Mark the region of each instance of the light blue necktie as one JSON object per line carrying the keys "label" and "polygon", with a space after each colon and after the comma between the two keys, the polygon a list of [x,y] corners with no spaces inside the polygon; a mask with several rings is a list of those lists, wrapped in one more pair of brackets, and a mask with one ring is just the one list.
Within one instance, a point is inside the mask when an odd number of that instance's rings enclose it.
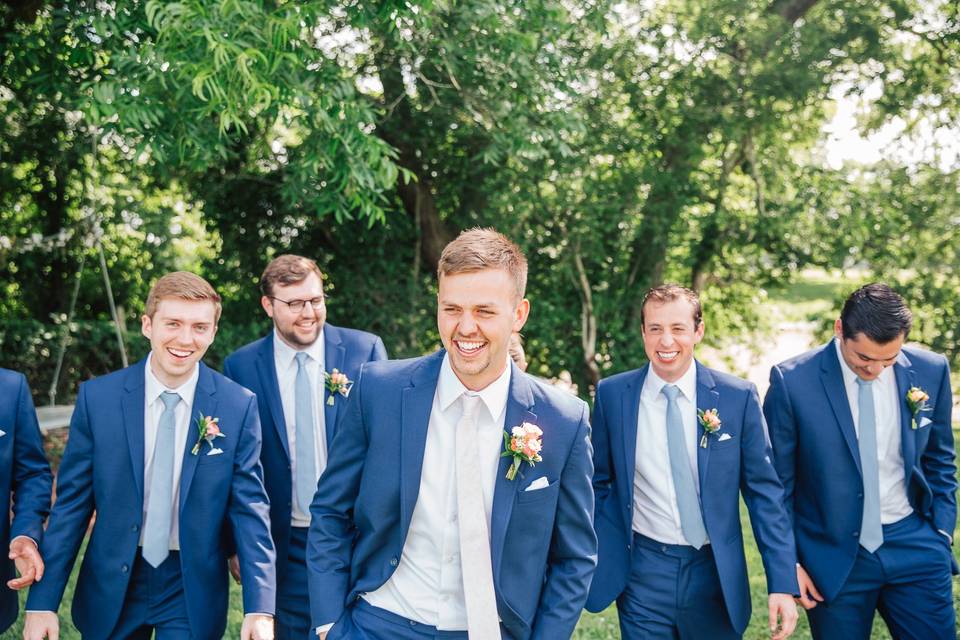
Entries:
{"label": "light blue necktie", "polygon": [[680,515],[681,529],[684,537],[690,545],[697,549],[703,546],[707,537],[685,442],[683,422],[677,401],[680,390],[676,385],[665,385],[661,391],[668,399],[666,421],[668,450],[672,476]]}
{"label": "light blue necktie", "polygon": [[295,450],[297,503],[303,513],[309,513],[317,484],[315,442],[315,425],[312,386],[306,368],[306,361],[309,356],[304,352],[298,352],[296,358],[298,367],[295,382],[295,425],[296,445]]}
{"label": "light blue necktie", "polygon": [[159,419],[152,464],[149,501],[144,528],[143,557],[153,567],[158,567],[169,556],[170,535],[173,510],[174,461],[175,449],[175,409],[181,398],[177,393],[166,391],[159,396],[165,407]]}
{"label": "light blue necktie", "polygon": [[857,377],[859,388],[858,398],[859,418],[859,430],[858,441],[863,483],[863,514],[859,541],[861,546],[872,553],[883,544],[879,489],[879,471],[876,430],[876,421],[872,381],[867,381]]}

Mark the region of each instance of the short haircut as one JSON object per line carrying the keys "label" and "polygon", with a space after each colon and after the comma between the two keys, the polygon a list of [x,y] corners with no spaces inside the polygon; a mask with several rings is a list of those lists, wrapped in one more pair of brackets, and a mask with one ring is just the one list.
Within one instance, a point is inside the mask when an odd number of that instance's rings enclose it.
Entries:
{"label": "short haircut", "polygon": [[184,300],[197,301],[209,300],[215,305],[215,322],[219,321],[222,309],[221,298],[205,279],[193,273],[184,271],[179,271],[166,274],[158,279],[149,292],[146,303],[144,312],[146,316],[153,318],[160,300],[164,298],[175,298]]}
{"label": "short haircut", "polygon": [[475,272],[487,269],[501,269],[506,271],[513,280],[518,300],[524,298],[527,278],[527,261],[519,247],[502,234],[491,228],[474,228],[462,232],[459,236],[444,248],[438,264],[438,278],[445,275]]}
{"label": "short haircut", "polygon": [[845,302],[840,315],[843,339],[853,339],[860,333],[878,344],[887,344],[901,336],[907,337],[912,326],[912,315],[903,298],[885,283],[870,283],[854,291]]}
{"label": "short haircut", "polygon": [[675,284],[667,283],[649,289],[644,296],[641,307],[641,327],[643,327],[645,322],[644,318],[646,305],[651,302],[657,304],[664,304],[675,300],[682,299],[689,301],[693,308],[693,312],[694,328],[699,327],[702,322],[702,309],[699,295],[694,291],[688,288]]}
{"label": "short haircut", "polygon": [[311,273],[315,273],[323,285],[323,276],[315,261],[305,257],[291,254],[284,254],[275,258],[266,266],[260,279],[259,286],[263,295],[272,297],[276,285],[287,286],[301,282],[307,278]]}

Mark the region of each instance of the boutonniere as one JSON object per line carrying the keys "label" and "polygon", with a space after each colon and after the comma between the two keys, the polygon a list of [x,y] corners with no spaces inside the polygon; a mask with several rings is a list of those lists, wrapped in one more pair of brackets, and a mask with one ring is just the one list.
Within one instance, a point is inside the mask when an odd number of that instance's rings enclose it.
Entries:
{"label": "boutonniere", "polygon": [[906,394],[906,400],[911,411],[912,415],[912,421],[911,428],[915,431],[918,427],[917,419],[919,413],[923,411],[928,411],[932,409],[927,403],[929,396],[921,387],[911,387]]}
{"label": "boutonniere", "polygon": [[543,460],[540,454],[542,446],[542,429],[531,423],[526,422],[512,428],[510,433],[504,432],[504,450],[500,457],[512,457],[513,461],[506,474],[507,480],[513,480],[522,462],[526,462],[532,466]]}
{"label": "boutonniere", "polygon": [[353,383],[344,373],[338,371],[335,367],[331,373],[324,372],[324,381],[326,389],[330,392],[330,396],[327,400],[327,404],[331,406],[334,405],[335,397],[337,393],[346,398],[348,396]]}
{"label": "boutonniere", "polygon": [[191,451],[192,455],[198,455],[202,444],[205,440],[211,449],[206,455],[218,455],[223,453],[222,449],[214,447],[214,439],[226,436],[221,431],[218,424],[219,418],[208,416],[198,413],[198,417],[196,420],[198,431],[198,437],[196,442]]}
{"label": "boutonniere", "polygon": [[708,435],[716,434],[720,430],[722,423],[719,417],[717,409],[701,410],[698,409],[698,416],[700,424],[704,428],[704,433],[699,444],[701,448],[706,448],[708,444]]}

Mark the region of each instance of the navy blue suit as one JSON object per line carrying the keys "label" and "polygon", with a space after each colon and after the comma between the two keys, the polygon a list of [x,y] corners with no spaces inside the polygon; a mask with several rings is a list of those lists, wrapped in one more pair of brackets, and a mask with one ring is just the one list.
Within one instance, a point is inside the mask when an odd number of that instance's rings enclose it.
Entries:
{"label": "navy blue suit", "polygon": [[[858,442],[835,343],[830,343],[775,366],[771,372],[771,384],[764,405],[775,456],[775,465],[785,488],[785,503],[795,534],[799,559],[828,605],[843,591],[860,552],[859,537],[863,508],[863,489]],[[954,452],[951,425],[952,402],[948,364],[943,356],[904,346],[894,366],[900,410],[901,442],[907,497],[916,515],[926,522],[932,540],[939,538],[940,547],[949,551],[946,536],[933,535],[934,528],[952,534],[957,516]],[[905,399],[908,389],[919,386],[929,394],[932,411],[920,414],[924,426],[914,430],[911,425],[913,416]],[[878,553],[892,540],[885,527],[885,541]],[[821,606],[811,611],[811,622]],[[944,559],[947,574],[951,559]]]}
{"label": "navy blue suit", "polygon": [[[26,379],[23,375],[6,369],[0,369],[0,443],[0,513],[0,544],[4,557],[10,541],[17,536],[28,536],[40,545],[43,535],[43,524],[49,512],[52,486],[52,476],[44,452],[36,414]],[[0,634],[12,625],[18,614],[18,594],[6,586],[7,581],[16,577],[14,562],[5,558],[0,576]],[[11,495],[13,493],[13,521],[9,519]]]}
{"label": "navy blue suit", "polygon": [[[397,568],[419,491],[424,449],[432,407],[444,351],[411,360],[370,363],[364,366],[337,431],[329,464],[322,476],[311,509],[308,561],[314,627],[336,621],[349,614],[361,593],[373,591],[383,585]],[[505,638],[554,640],[571,636],[582,609],[596,561],[596,540],[592,525],[593,493],[590,484],[592,469],[587,408],[582,401],[543,384],[518,370],[513,363],[504,427],[530,422],[542,428],[542,461],[532,468],[524,464],[514,480],[505,479],[510,458],[500,458],[491,517],[491,555],[497,606]],[[551,483],[543,489],[527,492],[522,489],[542,476]],[[329,638],[339,638],[338,625],[333,625]]]}
{"label": "navy blue suit", "polygon": [[[797,593],[794,542],[782,504],[782,488],[770,460],[762,413],[754,385],[743,380],[696,364],[698,410],[717,409],[722,423],[721,432],[732,436],[720,442],[718,434],[708,436],[706,449],[698,445],[705,431],[698,425],[697,456],[702,516],[722,588],[723,599],[732,628],[741,635],[749,622],[751,605],[739,510],[739,494],[743,493],[766,572],[769,593]],[[593,416],[594,482],[597,503],[595,523],[599,542],[599,561],[587,605],[588,611],[601,611],[621,595],[631,577],[632,529],[639,398],[650,365],[604,379],[598,384]]]}
{"label": "navy blue suit", "polygon": [[[277,553],[277,579],[278,589],[282,595],[289,585],[306,594],[306,585],[290,585],[288,579],[288,564],[291,544],[292,478],[286,423],[277,378],[274,349],[274,331],[266,336],[239,349],[226,358],[223,369],[227,376],[255,393],[258,401],[263,438],[261,456],[265,486],[270,499],[271,531]],[[387,355],[381,339],[371,333],[324,324],[324,369],[329,372],[336,368],[351,380],[359,378],[361,366],[366,362],[386,359]],[[326,432],[326,448],[330,450],[338,417],[347,399],[335,393],[332,406],[326,402],[330,396],[330,390],[325,390],[323,402]],[[285,624],[283,612],[284,606],[278,608],[278,624]],[[309,621],[309,610],[304,610],[301,616]]]}
{"label": "navy blue suit", "polygon": [[[130,367],[81,384],[70,428],[70,436],[58,475],[56,499],[41,549],[47,568],[43,579],[31,588],[26,609],[56,611],[93,511],[97,516],[79,574],[72,605],[73,621],[85,638],[110,638],[121,615],[135,563],[140,561],[138,546],[143,523],[145,360]],[[198,638],[221,638],[226,626],[228,588],[223,530],[227,518],[238,535],[245,612],[273,613],[275,596],[274,553],[269,533],[268,506],[259,463],[260,427],[254,395],[201,363],[191,415],[217,416],[223,436],[215,441],[224,454],[211,456],[190,453],[198,435],[192,418],[184,452],[179,491],[179,567],[191,633]]]}

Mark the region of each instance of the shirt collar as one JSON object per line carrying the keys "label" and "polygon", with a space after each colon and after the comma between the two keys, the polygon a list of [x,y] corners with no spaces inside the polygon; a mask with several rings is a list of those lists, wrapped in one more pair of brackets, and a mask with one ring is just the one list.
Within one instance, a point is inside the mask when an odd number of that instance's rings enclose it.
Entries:
{"label": "shirt collar", "polygon": [[147,406],[150,406],[157,401],[161,394],[166,391],[170,391],[176,393],[180,396],[182,402],[188,407],[192,406],[199,375],[199,364],[195,365],[194,369],[189,379],[179,387],[173,389],[169,388],[165,385],[156,377],[151,368],[152,352],[147,357],[145,368],[145,385]]}
{"label": "shirt collar", "polygon": [[297,350],[286,343],[281,337],[274,327],[274,352],[276,361],[280,369],[285,370],[290,367],[297,353],[302,352],[306,353],[313,359],[320,363],[323,363],[324,353],[324,331],[322,328],[314,343],[305,348]]}
{"label": "shirt collar", "polygon": [[643,392],[646,393],[649,399],[655,399],[660,396],[663,387],[669,384],[674,384],[679,388],[683,396],[690,402],[694,402],[696,395],[696,382],[697,378],[696,374],[697,362],[694,360],[683,375],[675,382],[669,383],[656,374],[652,366],[648,366],[648,372],[644,384]]}
{"label": "shirt collar", "polygon": [[[469,392],[480,397],[493,419],[497,419],[503,412],[508,399],[512,368],[509,363],[503,373],[483,390]],[[437,395],[440,402],[440,411],[445,411],[465,393],[469,391],[452,370],[449,360],[449,354],[445,354],[442,361],[440,374],[437,386]]]}

